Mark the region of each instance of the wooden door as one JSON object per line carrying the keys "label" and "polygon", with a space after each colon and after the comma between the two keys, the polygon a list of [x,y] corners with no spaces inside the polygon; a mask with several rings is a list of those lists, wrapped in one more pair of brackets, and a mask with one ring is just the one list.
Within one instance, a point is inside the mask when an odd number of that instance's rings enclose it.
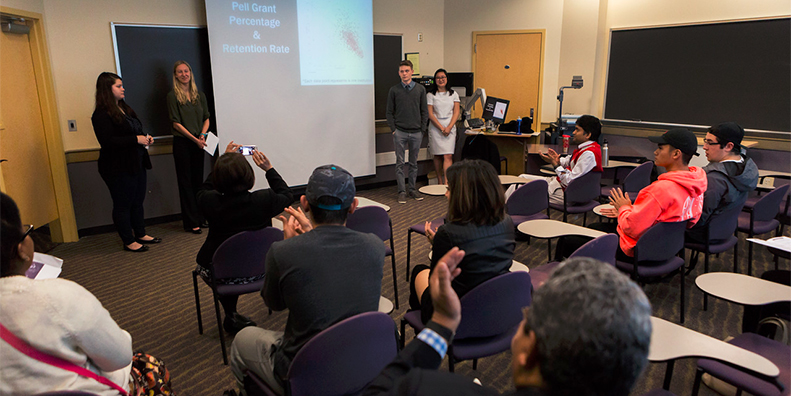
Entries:
{"label": "wooden door", "polygon": [[[513,120],[520,116],[529,116],[531,107],[534,111],[533,130],[540,130],[540,116],[544,31],[473,32],[473,61],[474,85],[485,89],[487,95],[509,100],[510,104],[507,114],[507,120]],[[480,106],[476,106],[475,116],[480,117],[481,111]]]}
{"label": "wooden door", "polygon": [[37,227],[50,223],[58,218],[58,211],[48,150],[37,87],[29,38],[27,34],[0,33],[0,158],[7,160],[1,164],[3,191],[12,197],[19,207],[23,223],[32,224]]}

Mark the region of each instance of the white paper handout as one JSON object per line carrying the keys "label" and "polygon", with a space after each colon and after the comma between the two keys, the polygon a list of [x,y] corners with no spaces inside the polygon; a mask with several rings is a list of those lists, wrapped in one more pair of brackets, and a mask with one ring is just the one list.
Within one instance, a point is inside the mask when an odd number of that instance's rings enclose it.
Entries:
{"label": "white paper handout", "polygon": [[791,238],[786,236],[781,236],[779,237],[774,237],[767,240],[763,240],[755,238],[748,238],[747,240],[758,244],[771,247],[788,252],[791,252]]}
{"label": "white paper handout", "polygon": [[33,258],[33,262],[30,267],[25,273],[26,277],[34,279],[54,279],[58,277],[61,272],[63,260],[54,256],[41,253],[35,252]]}
{"label": "white paper handout", "polygon": [[219,138],[214,134],[210,132],[209,132],[206,137],[206,145],[204,149],[208,154],[213,156],[217,148],[217,146],[219,142]]}

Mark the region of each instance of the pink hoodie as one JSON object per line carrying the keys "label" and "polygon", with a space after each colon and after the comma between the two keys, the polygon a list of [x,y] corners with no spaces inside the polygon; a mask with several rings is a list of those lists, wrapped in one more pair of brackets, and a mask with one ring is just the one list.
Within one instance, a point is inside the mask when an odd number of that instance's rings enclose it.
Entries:
{"label": "pink hoodie", "polygon": [[620,237],[620,246],[624,253],[630,256],[634,255],[633,249],[639,239],[650,227],[659,222],[675,222],[689,219],[688,227],[692,227],[700,217],[703,204],[703,195],[707,188],[707,178],[705,172],[700,168],[690,166],[688,171],[672,171],[660,175],[656,181],[640,191],[633,205],[620,207],[618,217],[618,233]]}

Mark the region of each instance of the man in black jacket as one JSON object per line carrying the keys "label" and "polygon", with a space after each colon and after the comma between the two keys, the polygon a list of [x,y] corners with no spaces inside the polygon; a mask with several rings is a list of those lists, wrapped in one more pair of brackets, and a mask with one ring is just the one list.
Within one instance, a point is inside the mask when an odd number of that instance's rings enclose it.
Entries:
{"label": "man in black jacket", "polygon": [[[640,288],[613,267],[590,258],[574,258],[563,263],[533,296],[533,305],[528,309],[511,344],[513,377],[516,390],[508,394],[521,395],[627,395],[647,362],[651,331],[651,308],[647,298]],[[426,328],[385,368],[363,394],[372,395],[497,395],[497,391],[476,384],[469,378],[437,370],[461,318],[460,301],[449,283],[461,271],[456,267],[465,253],[455,248],[441,258],[429,280],[434,306],[434,313]]]}

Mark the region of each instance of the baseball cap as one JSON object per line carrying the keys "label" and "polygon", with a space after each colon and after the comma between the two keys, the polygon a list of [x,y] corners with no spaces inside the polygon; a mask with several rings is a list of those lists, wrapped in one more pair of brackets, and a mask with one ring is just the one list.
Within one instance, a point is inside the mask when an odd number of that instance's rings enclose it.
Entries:
{"label": "baseball cap", "polygon": [[692,132],[684,128],[677,128],[666,131],[662,136],[654,136],[648,137],[649,141],[659,144],[668,144],[675,148],[680,150],[684,153],[690,155],[698,156],[697,149],[697,139]]}
{"label": "baseball cap", "polygon": [[708,132],[717,137],[719,141],[722,145],[732,142],[734,146],[738,148],[744,136],[744,130],[741,126],[734,122],[726,122],[709,128]]}
{"label": "baseball cap", "polygon": [[[346,170],[338,166],[330,164],[317,167],[309,178],[305,194],[307,199],[310,204],[325,210],[339,210],[350,207],[354,200],[356,192],[353,176]],[[342,203],[333,205],[319,205],[318,200],[322,197],[330,197],[337,198]]]}

